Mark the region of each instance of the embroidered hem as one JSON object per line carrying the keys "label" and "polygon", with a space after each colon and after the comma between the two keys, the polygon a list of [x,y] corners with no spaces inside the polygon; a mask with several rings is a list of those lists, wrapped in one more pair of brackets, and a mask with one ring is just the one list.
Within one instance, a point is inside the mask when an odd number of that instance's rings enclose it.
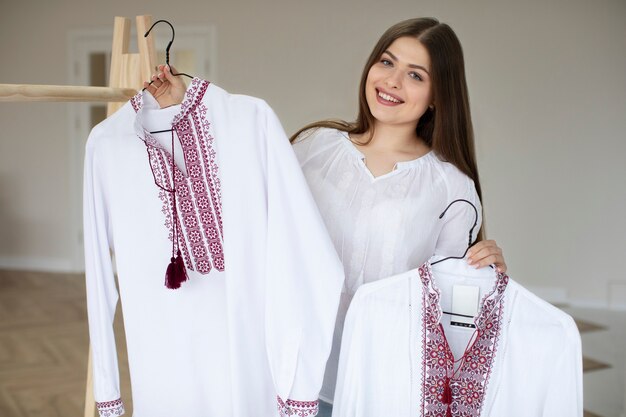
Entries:
{"label": "embroidered hem", "polygon": [[123,403],[121,399],[116,400],[107,402],[96,402],[96,404],[100,417],[113,417],[122,416],[125,412]]}
{"label": "embroidered hem", "polygon": [[277,397],[277,406],[280,417],[287,417],[291,416],[302,417],[312,417],[317,416],[319,407],[319,401],[297,401],[288,399],[285,403],[280,397]]}

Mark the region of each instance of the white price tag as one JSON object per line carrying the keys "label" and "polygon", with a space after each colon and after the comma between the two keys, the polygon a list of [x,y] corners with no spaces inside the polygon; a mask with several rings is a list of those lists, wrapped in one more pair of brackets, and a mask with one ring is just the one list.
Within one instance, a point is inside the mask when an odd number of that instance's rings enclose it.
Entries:
{"label": "white price tag", "polygon": [[478,313],[478,309],[480,289],[478,286],[454,285],[452,293],[451,318],[451,325],[460,327],[475,328],[474,322],[474,318]]}

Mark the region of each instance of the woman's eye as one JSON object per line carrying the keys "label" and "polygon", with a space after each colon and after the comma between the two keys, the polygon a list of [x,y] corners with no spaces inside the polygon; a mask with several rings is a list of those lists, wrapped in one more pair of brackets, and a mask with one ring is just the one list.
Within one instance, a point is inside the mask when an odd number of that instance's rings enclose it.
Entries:
{"label": "woman's eye", "polygon": [[383,58],[380,62],[385,66],[391,66],[392,64],[390,60]]}
{"label": "woman's eye", "polygon": [[422,78],[418,73],[414,72],[410,72],[409,75],[412,78],[417,80],[422,81]]}

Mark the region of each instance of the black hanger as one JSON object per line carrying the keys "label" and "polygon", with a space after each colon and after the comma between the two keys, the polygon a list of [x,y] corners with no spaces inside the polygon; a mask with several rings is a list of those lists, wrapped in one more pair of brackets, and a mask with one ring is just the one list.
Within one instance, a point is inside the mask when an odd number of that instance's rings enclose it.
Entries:
{"label": "black hanger", "polygon": [[[432,263],[431,262],[431,266],[449,259],[463,259],[466,255],[470,247],[471,247],[473,231],[477,225],[478,219],[478,213],[477,209],[475,205],[469,201],[464,199],[457,199],[450,203],[442,213],[440,214],[439,219],[442,219],[447,211],[454,203],[459,202],[465,202],[471,205],[475,212],[475,218],[474,223],[469,231],[468,242],[468,246],[463,255],[461,256],[450,256]],[[443,314],[445,314],[463,317],[469,318],[473,318],[474,316],[442,311]]]}
{"label": "black hanger", "polygon": [[[166,65],[172,69],[169,63],[170,57],[169,55],[171,47],[175,38],[175,30],[172,24],[168,21],[162,19],[154,22],[144,35],[144,37],[147,37],[155,26],[159,23],[163,22],[168,24],[172,31],[172,37],[168,44],[166,48]],[[174,129],[166,129],[164,130],[149,132],[153,134],[159,133],[172,132]],[[177,76],[183,75],[193,79],[194,77],[188,74],[184,73],[176,73],[172,72],[172,75]],[[152,79],[149,84],[153,83]],[[144,88],[142,91],[146,89]]]}
{"label": "black hanger", "polygon": [[474,223],[469,232],[468,241],[468,245],[463,255],[459,256],[450,256],[440,260],[431,263],[431,266],[449,259],[463,259],[466,255],[472,243],[472,237],[473,231],[477,225],[478,221],[478,213],[477,209],[475,205],[469,201],[464,199],[457,199],[450,203],[442,213],[439,217],[439,220],[443,218],[447,211],[454,203],[459,202],[465,202],[471,205],[475,212],[475,218]]}
{"label": "black hanger", "polygon": [[[144,37],[147,37],[155,26],[159,23],[163,22],[169,25],[172,31],[172,37],[168,44],[166,48],[166,62],[167,66],[171,68],[169,62],[170,58],[169,56],[171,47],[175,38],[175,31],[173,25],[169,21],[165,20],[159,20],[152,24],[152,25],[144,35]],[[193,79],[194,77],[188,74],[184,73],[176,73],[172,72],[172,75],[177,76],[183,75]],[[149,84],[153,83],[152,79]],[[146,89],[144,88],[142,91]]]}

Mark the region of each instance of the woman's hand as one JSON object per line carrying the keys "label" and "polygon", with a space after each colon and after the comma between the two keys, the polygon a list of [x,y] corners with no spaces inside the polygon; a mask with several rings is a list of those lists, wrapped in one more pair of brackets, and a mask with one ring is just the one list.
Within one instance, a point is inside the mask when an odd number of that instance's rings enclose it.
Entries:
{"label": "woman's hand", "polygon": [[484,267],[493,264],[495,264],[497,271],[503,273],[508,269],[503,257],[501,248],[497,246],[496,242],[493,240],[484,240],[477,243],[468,250],[467,257],[468,265],[478,268]]}
{"label": "woman's hand", "polygon": [[158,72],[151,77],[152,83],[144,82],[144,88],[152,94],[162,108],[182,103],[186,90],[186,86],[181,77],[172,75],[170,67],[166,65],[160,65],[157,67]]}

